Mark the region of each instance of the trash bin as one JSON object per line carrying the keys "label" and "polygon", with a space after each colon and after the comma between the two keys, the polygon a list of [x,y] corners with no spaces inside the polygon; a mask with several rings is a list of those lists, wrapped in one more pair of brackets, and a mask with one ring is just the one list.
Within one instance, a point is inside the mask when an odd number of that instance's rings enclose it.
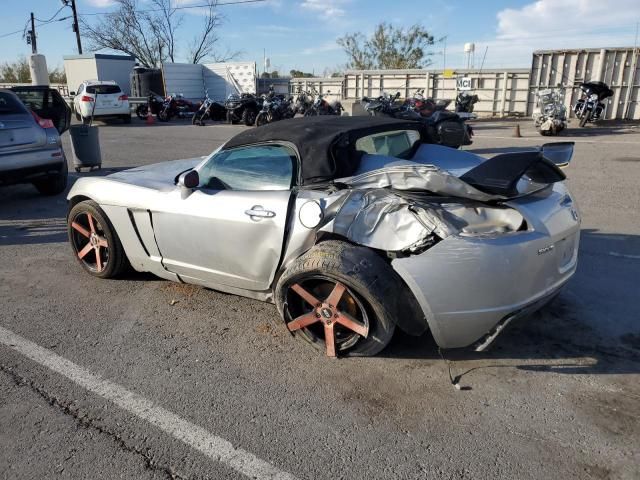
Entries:
{"label": "trash bin", "polygon": [[82,167],[93,168],[101,168],[101,155],[98,132],[98,127],[87,125],[72,125],[69,130],[71,138],[73,161],[76,171],[80,171]]}

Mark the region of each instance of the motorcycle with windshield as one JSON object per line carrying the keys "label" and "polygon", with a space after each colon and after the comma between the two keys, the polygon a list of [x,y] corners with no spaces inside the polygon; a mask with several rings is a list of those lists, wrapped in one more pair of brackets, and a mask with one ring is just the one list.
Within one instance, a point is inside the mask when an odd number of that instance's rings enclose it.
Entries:
{"label": "motorcycle with windshield", "polygon": [[195,125],[204,126],[207,119],[215,121],[225,120],[227,111],[224,105],[211,99],[208,94],[208,92],[205,92],[205,98],[198,109],[195,113],[192,119],[192,124]]}
{"label": "motorcycle with windshield", "polygon": [[[324,98],[325,94],[320,93],[314,89],[310,93],[315,98],[311,106],[305,111],[304,116],[331,115],[341,116],[344,109],[340,101],[336,100],[329,102]],[[327,96],[332,91],[326,91]]]}
{"label": "motorcycle with windshield", "polygon": [[266,124],[285,119],[292,118],[296,114],[292,107],[292,98],[285,99],[283,95],[276,95],[272,85],[268,94],[263,95],[262,108],[258,114],[255,121],[256,128]]}
{"label": "motorcycle with windshield", "polygon": [[541,90],[536,93],[536,107],[533,114],[534,125],[541,135],[546,136],[559,134],[567,125],[567,114],[565,104],[564,106],[565,88],[560,86],[556,88],[549,88]]}
{"label": "motorcycle with windshield", "polygon": [[475,103],[479,101],[478,95],[469,93],[468,91],[460,91],[456,97],[455,108],[455,113],[473,113]]}
{"label": "motorcycle with windshield", "polygon": [[595,122],[601,118],[605,108],[603,100],[613,95],[613,92],[606,83],[599,81],[589,82],[583,83],[579,86],[583,93],[581,98],[579,99],[574,107],[574,111],[579,121],[580,127],[584,127],[588,122]]}

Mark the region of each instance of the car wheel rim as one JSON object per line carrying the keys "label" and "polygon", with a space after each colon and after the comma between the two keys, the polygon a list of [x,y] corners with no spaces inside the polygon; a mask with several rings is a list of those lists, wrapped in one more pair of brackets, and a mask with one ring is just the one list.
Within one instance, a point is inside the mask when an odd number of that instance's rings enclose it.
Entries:
{"label": "car wheel rim", "polygon": [[290,285],[287,292],[287,303],[286,307],[288,316],[287,327],[291,332],[299,331],[313,341],[323,341],[325,345],[326,355],[334,358],[338,352],[343,352],[353,347],[359,340],[368,336],[369,330],[369,320],[366,310],[358,297],[344,284],[325,277],[310,277],[304,280]]}
{"label": "car wheel rim", "polygon": [[108,243],[106,239],[104,230],[96,218],[87,212],[83,212],[76,215],[71,224],[72,232],[72,241],[74,249],[78,257],[87,268],[94,272],[101,273],[106,269],[109,259],[110,252]]}

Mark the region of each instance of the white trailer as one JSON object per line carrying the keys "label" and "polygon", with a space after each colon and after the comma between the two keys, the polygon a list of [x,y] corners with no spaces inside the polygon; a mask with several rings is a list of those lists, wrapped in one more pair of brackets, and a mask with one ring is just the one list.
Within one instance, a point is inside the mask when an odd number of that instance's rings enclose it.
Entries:
{"label": "white trailer", "polygon": [[68,56],[63,57],[65,70],[67,78],[67,83],[69,91],[77,91],[79,85],[86,80],[112,80],[117,82],[125,94],[130,95],[131,91],[130,80],[130,76],[135,65],[135,58],[127,55],[119,55],[92,53],[87,54]]}

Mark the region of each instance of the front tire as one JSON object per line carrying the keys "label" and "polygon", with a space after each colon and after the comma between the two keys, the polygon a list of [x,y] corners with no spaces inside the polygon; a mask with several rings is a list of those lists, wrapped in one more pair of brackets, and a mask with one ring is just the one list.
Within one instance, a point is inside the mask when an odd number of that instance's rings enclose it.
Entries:
{"label": "front tire", "polygon": [[249,108],[245,108],[242,115],[242,122],[247,126],[252,126],[255,124],[257,127],[257,118],[255,110]]}
{"label": "front tire", "polygon": [[98,278],[113,278],[123,272],[128,266],[128,260],[118,236],[113,226],[104,212],[96,203],[90,200],[86,200],[75,205],[68,214],[68,236],[74,255],[85,271]]}
{"label": "front tire", "polygon": [[587,111],[583,113],[583,117],[580,119],[579,126],[581,127],[585,127],[585,126],[589,120],[591,115],[591,111],[589,110],[587,110]]}
{"label": "front tire", "polygon": [[260,112],[256,118],[255,121],[255,126],[258,127],[265,125],[268,123],[268,117],[266,113]]}
{"label": "front tire", "polygon": [[389,343],[395,330],[395,318],[408,317],[407,312],[414,307],[415,301],[400,278],[386,262],[371,249],[353,245],[342,241],[332,240],[318,244],[294,262],[279,278],[274,294],[276,305],[289,330],[315,347],[326,352],[327,356],[372,356],[382,351]]}
{"label": "front tire", "polygon": [[148,105],[142,104],[143,105],[139,105],[136,109],[136,116],[141,120],[146,120],[146,119],[150,113]]}

